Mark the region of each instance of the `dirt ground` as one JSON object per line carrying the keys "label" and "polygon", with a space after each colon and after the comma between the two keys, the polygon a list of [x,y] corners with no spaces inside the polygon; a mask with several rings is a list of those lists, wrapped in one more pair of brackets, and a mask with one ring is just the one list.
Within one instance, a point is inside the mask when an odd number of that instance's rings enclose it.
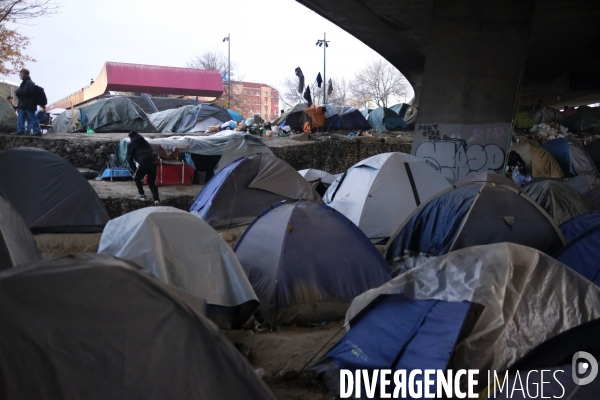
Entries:
{"label": "dirt ground", "polygon": [[[261,332],[256,332],[249,330],[241,330],[223,331],[224,335],[230,339],[236,345],[243,344],[242,348],[249,351],[248,360],[256,369],[260,368],[264,369],[263,379],[279,400],[302,400],[306,399],[317,400],[326,400],[335,399],[320,380],[310,372],[300,373],[305,365],[314,356],[309,366],[315,362],[342,337],[345,331],[342,327],[344,321],[337,321],[318,326],[308,327],[280,327],[273,331],[268,329]],[[327,346],[320,352],[318,351],[325,345]]]}
{"label": "dirt ground", "polygon": [[[117,182],[90,180],[88,181],[101,199],[108,198],[133,198],[137,193],[136,187],[133,181]],[[202,185],[180,185],[176,186],[159,186],[160,199],[165,199],[183,196],[190,196],[195,197],[203,187]],[[147,186],[145,186],[145,191],[147,191]]]}

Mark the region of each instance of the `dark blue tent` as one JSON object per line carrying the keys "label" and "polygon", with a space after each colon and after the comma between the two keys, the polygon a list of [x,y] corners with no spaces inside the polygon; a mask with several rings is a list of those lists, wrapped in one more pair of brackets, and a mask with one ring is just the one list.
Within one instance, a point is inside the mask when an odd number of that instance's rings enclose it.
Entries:
{"label": "dark blue tent", "polygon": [[389,268],[376,248],[358,227],[340,213],[324,204],[305,201],[280,203],[266,210],[250,225],[238,242],[235,252],[250,281],[261,304],[260,308],[262,316],[271,324],[319,322],[343,317],[351,299],[372,288],[382,285],[391,278]]}
{"label": "dark blue tent", "polygon": [[270,206],[283,200],[297,199],[306,199],[319,202],[321,199],[312,186],[295,170],[284,161],[270,154],[261,153],[250,156],[240,158],[229,164],[216,174],[199,193],[191,206],[190,211],[198,212],[203,219],[216,229],[248,224],[262,212]]}
{"label": "dark blue tent", "polygon": [[302,131],[302,125],[305,120],[303,117],[305,115],[304,112],[308,107],[308,104],[304,103],[298,103],[292,108],[286,112],[273,123],[273,124],[281,127],[288,126],[295,131]]}
{"label": "dark blue tent", "polygon": [[367,120],[363,114],[355,108],[347,106],[342,107],[338,107],[338,114],[339,120],[340,130],[367,130],[371,129],[371,128]]}
{"label": "dark blue tent", "polygon": [[384,131],[389,131],[407,128],[407,125],[403,119],[395,112],[388,108],[383,107],[379,107],[368,114],[367,119],[371,127],[379,132]]}
{"label": "dark blue tent", "polygon": [[581,235],[571,242],[555,255],[556,259],[574,270],[600,287],[600,226],[597,226]]}
{"label": "dark blue tent", "polygon": [[599,174],[594,163],[589,155],[579,143],[574,140],[569,140],[562,138],[558,138],[556,139],[547,141],[543,146],[556,160],[565,174],[565,175],[570,176],[590,174]]}
{"label": "dark blue tent", "polygon": [[463,327],[467,324],[471,303],[467,301],[459,302],[452,302],[436,300],[412,300],[402,294],[380,296],[350,322],[351,328],[339,342],[324,356],[315,369],[323,371],[318,365],[331,369],[331,362],[339,369],[390,369],[394,371],[401,369],[409,371],[420,369],[446,370],[456,344],[460,341]]}
{"label": "dark blue tent", "polygon": [[506,242],[520,244],[540,250],[548,254],[553,254],[565,245],[560,231],[545,211],[528,197],[512,186],[488,182],[473,182],[448,189],[420,206],[403,224],[389,240],[386,255],[387,261],[392,264],[402,264],[406,257],[419,254],[434,256],[440,256],[455,250],[478,245]]}
{"label": "dark blue tent", "polygon": [[581,215],[571,219],[564,222],[559,226],[568,244],[585,233],[600,225],[600,213],[596,212]]}

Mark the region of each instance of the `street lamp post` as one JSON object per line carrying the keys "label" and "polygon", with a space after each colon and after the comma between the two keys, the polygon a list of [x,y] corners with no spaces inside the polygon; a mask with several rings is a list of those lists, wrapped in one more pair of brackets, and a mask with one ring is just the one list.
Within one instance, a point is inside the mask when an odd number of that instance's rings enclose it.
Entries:
{"label": "street lamp post", "polygon": [[325,46],[323,47],[324,51],[324,65],[323,84],[323,105],[327,104],[326,103],[327,88],[326,73],[326,49],[328,46],[329,41],[326,40],[326,33],[324,33],[324,38],[323,40],[319,39],[317,40],[316,45],[320,47],[324,44]]}
{"label": "street lamp post", "polygon": [[223,42],[227,41],[228,43],[228,71],[227,75],[228,85],[228,106],[229,110],[231,107],[231,86],[230,65],[230,34],[228,34],[228,36],[223,39]]}

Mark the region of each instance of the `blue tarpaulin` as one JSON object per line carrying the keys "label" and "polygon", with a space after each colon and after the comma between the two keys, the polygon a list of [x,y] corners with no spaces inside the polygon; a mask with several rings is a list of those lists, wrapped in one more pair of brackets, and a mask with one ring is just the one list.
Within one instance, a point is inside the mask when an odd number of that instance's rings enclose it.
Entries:
{"label": "blue tarpaulin", "polygon": [[235,121],[236,122],[242,120],[244,120],[244,117],[239,113],[231,109],[227,109],[228,112],[231,117],[231,119]]}

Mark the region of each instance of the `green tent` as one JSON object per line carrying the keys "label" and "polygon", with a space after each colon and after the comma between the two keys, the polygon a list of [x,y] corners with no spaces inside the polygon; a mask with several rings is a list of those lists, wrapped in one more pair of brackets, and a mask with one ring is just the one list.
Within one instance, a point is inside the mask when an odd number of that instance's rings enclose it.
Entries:
{"label": "green tent", "polygon": [[524,107],[519,107],[516,112],[515,121],[515,129],[530,129],[537,124],[532,115],[531,109]]}
{"label": "green tent", "polygon": [[10,104],[5,98],[0,96],[0,132],[12,133],[17,131],[17,116],[13,108]]}

